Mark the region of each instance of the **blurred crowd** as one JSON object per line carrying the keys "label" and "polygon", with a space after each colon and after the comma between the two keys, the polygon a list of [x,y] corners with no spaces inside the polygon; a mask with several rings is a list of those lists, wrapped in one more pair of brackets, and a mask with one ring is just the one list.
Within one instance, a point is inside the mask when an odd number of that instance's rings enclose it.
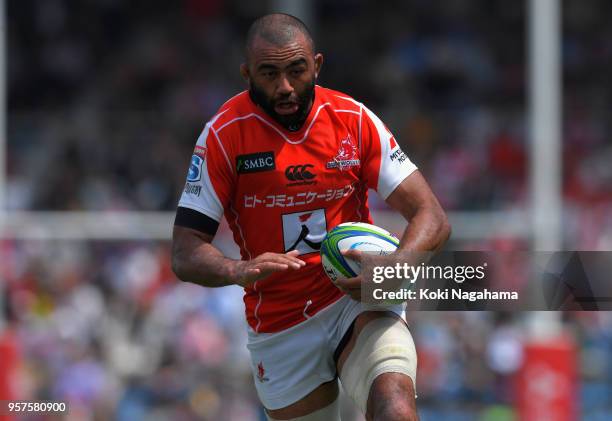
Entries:
{"label": "blurred crowd", "polygon": [[[70,419],[166,420],[173,419],[250,421],[265,420],[256,396],[247,352],[242,291],[238,288],[209,289],[176,281],[169,267],[169,243],[57,241],[38,242],[0,242],[0,259],[4,263],[0,269],[3,325],[0,329],[0,349],[6,361],[8,343],[16,354],[9,369],[0,367],[0,378],[8,376],[13,398],[36,400],[61,400],[70,402]],[[423,420],[472,420],[503,421],[515,419],[517,398],[516,377],[523,363],[526,315],[483,312],[412,312],[408,318],[419,354],[417,389],[420,415]],[[564,314],[564,327],[577,345],[578,382],[576,399],[582,420],[603,420],[612,417],[612,312],[579,312]],[[359,420],[353,408],[345,407],[345,420]]]}
{"label": "blurred crowd", "polygon": [[[270,11],[275,2],[250,2],[211,0],[184,0],[180,2],[91,0],[77,4],[63,0],[8,2],[9,206],[13,209],[44,209],[97,210],[104,209],[173,210],[183,184],[190,153],[202,127],[224,101],[246,87],[238,74],[246,29],[253,18]],[[481,210],[523,207],[527,204],[528,147],[527,128],[526,12],[524,4],[497,0],[435,2],[420,0],[379,3],[365,0],[308,1],[309,23],[325,62],[319,82],[354,96],[380,115],[427,177],[447,210]],[[564,162],[563,179],[568,243],[584,249],[610,248],[612,233],[598,229],[609,225],[612,205],[612,148],[610,144],[610,84],[606,70],[612,63],[612,39],[606,17],[612,12],[610,2],[567,0],[563,3],[563,67],[564,77],[563,152]]]}
{"label": "blurred crowd", "polygon": [[[246,87],[238,74],[245,34],[251,19],[269,10],[270,3],[209,0],[186,0],[179,3],[91,0],[78,7],[61,0],[43,2],[27,1],[9,4],[9,118],[10,206],[17,209],[116,209],[173,210],[185,176],[189,154],[204,124],[225,100]],[[427,1],[398,2],[382,7],[366,0],[312,1],[311,28],[325,62],[319,83],[352,95],[380,115],[425,174],[448,209],[480,209],[501,208],[525,201],[526,162],[524,119],[525,102],[524,15],[522,8],[498,2],[455,2],[451,5]]]}
{"label": "blurred crowd", "polygon": [[208,289],[177,282],[169,267],[169,244],[150,243],[29,242],[22,243],[3,242],[0,257],[3,263],[0,275],[2,279],[3,317],[7,323],[0,331],[10,336],[18,357],[11,370],[13,399],[60,400],[70,402],[70,419],[116,419],[120,420],[159,419],[257,420],[259,410],[248,360],[241,288]]}
{"label": "blurred crowd", "polygon": [[[270,11],[272,2],[204,0],[160,1],[83,0],[7,1],[8,153],[8,207],[13,210],[174,210],[183,185],[191,152],[199,131],[222,103],[245,87],[238,74],[245,32],[253,18]],[[21,399],[69,399],[74,419],[197,419],[262,420],[248,361],[241,291],[236,288],[208,289],[177,282],[169,267],[168,243],[0,240],[0,351],[0,373],[13,349],[12,379],[7,386]],[[346,92],[367,105],[384,120],[413,161],[418,164],[447,210],[502,210],[527,206],[528,153],[527,128],[526,20],[524,3],[501,0],[405,1],[376,2],[364,0],[312,0],[310,25],[319,51],[326,57],[319,84]],[[612,156],[610,108],[612,88],[607,71],[612,65],[612,30],[608,23],[612,2],[565,0],[563,4],[563,152],[564,232],[569,249],[612,249]],[[514,415],[512,380],[521,364],[524,316],[481,312],[412,314],[412,329],[420,353],[419,404],[422,420],[510,420]],[[581,414],[589,420],[612,419],[612,315],[601,313],[566,313],[564,323],[578,344]]]}

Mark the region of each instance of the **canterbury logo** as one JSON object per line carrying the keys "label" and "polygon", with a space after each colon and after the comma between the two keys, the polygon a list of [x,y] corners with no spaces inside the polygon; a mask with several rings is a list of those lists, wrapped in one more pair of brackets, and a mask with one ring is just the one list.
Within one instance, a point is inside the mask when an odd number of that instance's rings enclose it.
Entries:
{"label": "canterbury logo", "polygon": [[311,180],[317,176],[308,170],[315,167],[311,164],[305,164],[303,165],[296,165],[288,166],[285,171],[285,175],[288,180],[293,181],[298,181]]}

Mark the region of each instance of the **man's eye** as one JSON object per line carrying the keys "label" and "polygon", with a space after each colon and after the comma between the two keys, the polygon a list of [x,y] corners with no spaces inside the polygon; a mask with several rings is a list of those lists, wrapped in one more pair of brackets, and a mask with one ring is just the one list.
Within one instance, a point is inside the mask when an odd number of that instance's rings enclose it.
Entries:
{"label": "man's eye", "polygon": [[272,71],[262,72],[263,77],[270,79],[274,78],[276,76],[276,72]]}
{"label": "man's eye", "polygon": [[299,76],[304,73],[305,70],[303,69],[294,69],[290,71],[293,76]]}

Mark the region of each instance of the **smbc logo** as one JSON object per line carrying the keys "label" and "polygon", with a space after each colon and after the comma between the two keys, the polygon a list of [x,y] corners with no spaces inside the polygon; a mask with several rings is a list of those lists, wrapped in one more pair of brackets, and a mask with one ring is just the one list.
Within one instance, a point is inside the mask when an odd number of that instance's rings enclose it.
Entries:
{"label": "smbc logo", "polygon": [[314,165],[310,164],[305,164],[303,165],[292,165],[287,167],[285,171],[285,175],[288,180],[293,181],[302,181],[314,179],[317,176],[308,169],[314,168]]}

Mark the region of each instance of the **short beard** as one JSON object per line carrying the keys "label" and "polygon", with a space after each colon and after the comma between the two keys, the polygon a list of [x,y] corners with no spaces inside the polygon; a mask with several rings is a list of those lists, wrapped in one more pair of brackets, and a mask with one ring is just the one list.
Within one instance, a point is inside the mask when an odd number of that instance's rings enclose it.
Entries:
{"label": "short beard", "polygon": [[309,105],[314,99],[315,83],[314,79],[307,87],[305,91],[302,95],[298,95],[298,109],[295,113],[288,115],[282,115],[277,113],[274,109],[274,100],[267,97],[263,91],[252,82],[250,86],[249,93],[252,100],[266,112],[266,113],[289,131],[298,131],[303,125],[307,117],[310,110]]}

